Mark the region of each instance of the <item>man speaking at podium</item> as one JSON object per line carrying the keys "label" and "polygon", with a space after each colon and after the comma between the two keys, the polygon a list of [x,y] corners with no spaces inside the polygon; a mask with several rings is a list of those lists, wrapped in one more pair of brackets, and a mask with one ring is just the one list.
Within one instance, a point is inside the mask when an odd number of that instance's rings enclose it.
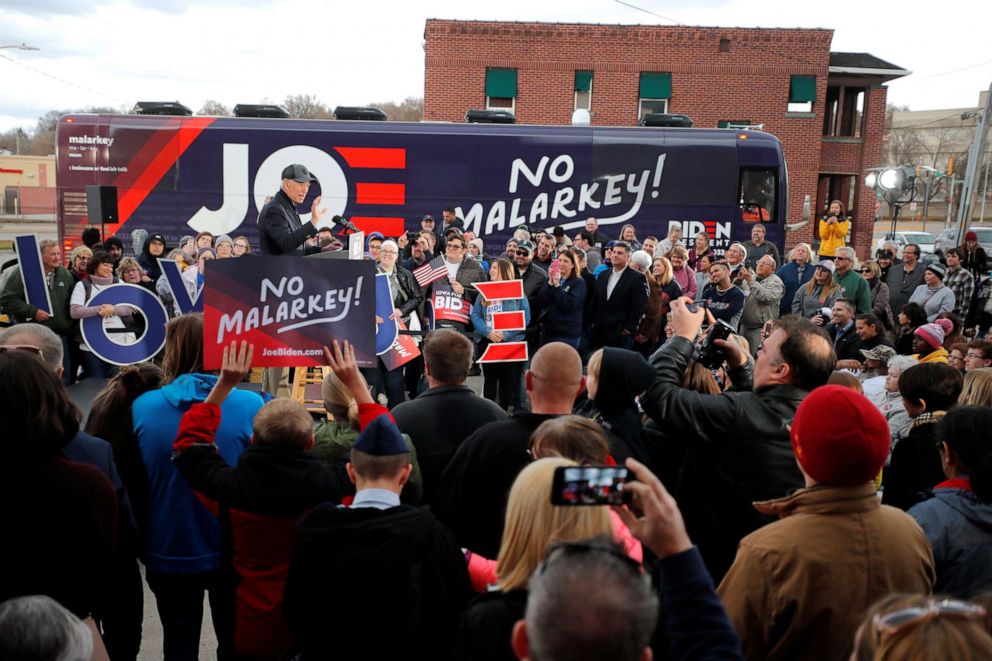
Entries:
{"label": "man speaking at podium", "polygon": [[310,223],[304,224],[296,207],[305,200],[312,181],[317,181],[302,164],[293,164],[283,169],[281,187],[274,197],[264,206],[259,216],[260,249],[263,255],[282,255],[299,256],[319,251],[318,247],[305,247],[304,243],[308,238],[317,234],[317,225],[325,213],[318,208],[322,197],[318,197],[312,202]]}

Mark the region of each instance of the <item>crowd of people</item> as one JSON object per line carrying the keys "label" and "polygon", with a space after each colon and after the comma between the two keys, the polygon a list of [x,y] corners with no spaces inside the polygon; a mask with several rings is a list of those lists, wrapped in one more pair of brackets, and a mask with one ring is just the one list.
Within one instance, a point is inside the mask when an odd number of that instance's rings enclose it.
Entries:
{"label": "crowd of people", "polygon": [[[65,288],[65,320],[17,309],[18,323],[0,333],[0,436],[9,444],[1,469],[7,542],[0,554],[0,658],[136,659],[142,642],[143,579],[156,599],[164,659],[197,659],[207,596],[219,660],[359,658],[474,659],[992,659],[987,611],[992,585],[992,343],[986,339],[982,280],[970,288],[946,285],[966,258],[922,266],[916,246],[860,264],[843,244],[815,260],[808,244],[795,245],[783,266],[761,227],[719,257],[702,234],[686,247],[677,228],[661,241],[625,225],[612,241],[591,218],[575,237],[518,231],[501,255],[489,255],[448,208],[439,227],[425,217],[421,231],[396,238],[369,236],[368,256],[389,279],[396,317],[411,320],[441,284],[466,300],[467,321],[446,321],[423,336],[421,360],[403,370],[359,369],[352,346],[334,339],[325,350],[324,409],[318,421],[297,402],[244,387],[255,349],[244,341],[224,348],[220,373],[203,370],[203,315],[187,313],[169,319],[162,355],[150,363],[103,371],[83,360],[83,374],[108,378],[85,418],[65,387],[72,364],[71,320],[98,314],[128,326],[126,311],[88,307],[89,291],[113,279],[113,250],[99,250],[63,269],[55,246],[42,246],[50,288]],[[296,212],[312,179],[303,166],[291,166],[260,218],[263,254],[297,254],[338,248],[339,236],[319,237],[317,201],[308,224]],[[625,505],[558,505],[552,499],[558,473],[582,466],[626,466]],[[484,344],[517,340],[530,345],[529,361],[483,366],[483,397],[466,384]],[[158,279],[147,266],[169,248],[162,236],[150,235],[130,268],[121,249],[116,268],[137,284]],[[485,280],[523,280],[524,299],[496,307],[470,285]],[[523,310],[525,330],[493,331],[494,312]],[[219,259],[239,252],[237,242],[191,237]],[[413,272],[433,262],[445,275],[423,286]],[[79,261],[89,277],[73,282]]]}

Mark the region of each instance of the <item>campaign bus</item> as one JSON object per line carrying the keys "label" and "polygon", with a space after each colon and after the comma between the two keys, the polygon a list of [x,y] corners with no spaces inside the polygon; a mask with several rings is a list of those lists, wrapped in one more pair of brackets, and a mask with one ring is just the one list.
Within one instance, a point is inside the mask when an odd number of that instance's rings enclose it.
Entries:
{"label": "campaign bus", "polygon": [[[499,252],[517,227],[546,230],[560,225],[573,238],[593,216],[606,236],[617,238],[623,224],[632,223],[640,240],[651,234],[663,239],[672,225],[679,225],[690,248],[692,235],[705,230],[719,253],[734,241],[749,239],[753,222],[766,224],[768,240],[783,248],[786,221],[787,175],[782,147],[775,136],[755,130],[322,120],[262,119],[232,117],[74,114],[62,117],[57,128],[57,172],[59,235],[66,253],[79,242],[86,226],[102,226],[104,236],[120,235],[126,246],[132,229],[163,234],[172,248],[181,236],[209,230],[213,235],[245,236],[258,248],[258,211],[279,189],[284,166],[302,162],[317,179],[300,209],[306,223],[313,198],[321,195],[326,223],[334,214],[346,217],[366,233],[377,231],[389,237],[420,228],[420,218],[451,206],[491,252]],[[91,209],[99,209],[99,218],[88,217]]]}

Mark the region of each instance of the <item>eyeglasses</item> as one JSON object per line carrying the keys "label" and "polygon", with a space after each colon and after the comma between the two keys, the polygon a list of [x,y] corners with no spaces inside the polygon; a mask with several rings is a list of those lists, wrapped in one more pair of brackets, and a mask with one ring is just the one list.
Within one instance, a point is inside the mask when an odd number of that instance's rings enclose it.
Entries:
{"label": "eyeglasses", "polygon": [[457,250],[460,250],[464,248],[464,246],[458,244],[450,243],[450,242],[446,244],[446,249],[451,249],[453,248]]}
{"label": "eyeglasses", "polygon": [[858,270],[858,272],[864,274],[868,274],[873,273],[872,269],[868,268],[863,268]]}
{"label": "eyeglasses", "polygon": [[44,361],[44,356],[42,350],[38,347],[32,345],[14,344],[9,345],[0,345],[0,353],[12,351],[23,351],[37,355]]}
{"label": "eyeglasses", "polygon": [[605,545],[587,542],[557,542],[550,547],[538,571],[542,575],[551,563],[554,557],[565,554],[577,554],[600,553],[609,555],[621,561],[623,565],[629,568],[637,575],[641,575],[641,565],[623,552]]}
{"label": "eyeglasses", "polygon": [[986,359],[984,355],[976,352],[968,352],[965,357],[966,359],[968,358],[972,358],[982,360]]}
{"label": "eyeglasses", "polygon": [[517,250],[515,254],[518,256],[529,256],[530,252],[526,250]]}
{"label": "eyeglasses", "polygon": [[836,256],[835,256],[834,260],[837,261],[851,261],[851,259],[846,257]]}
{"label": "eyeglasses", "polygon": [[877,632],[884,634],[894,634],[906,629],[942,616],[947,617],[982,619],[985,615],[985,609],[979,605],[956,600],[947,599],[937,602],[930,600],[926,606],[905,608],[882,614],[876,614],[873,619],[873,623]]}

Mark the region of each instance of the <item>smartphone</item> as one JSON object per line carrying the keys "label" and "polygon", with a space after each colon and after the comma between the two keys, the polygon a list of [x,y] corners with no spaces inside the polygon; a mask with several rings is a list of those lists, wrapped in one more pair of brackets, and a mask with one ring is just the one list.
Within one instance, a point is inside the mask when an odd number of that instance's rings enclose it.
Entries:
{"label": "smartphone", "polygon": [[560,273],[560,260],[556,257],[551,260],[549,268],[549,275],[554,276]]}
{"label": "smartphone", "polygon": [[624,488],[628,478],[628,470],[624,466],[563,466],[555,470],[552,486],[551,504],[561,506],[612,505],[621,505],[630,502],[630,494]]}

